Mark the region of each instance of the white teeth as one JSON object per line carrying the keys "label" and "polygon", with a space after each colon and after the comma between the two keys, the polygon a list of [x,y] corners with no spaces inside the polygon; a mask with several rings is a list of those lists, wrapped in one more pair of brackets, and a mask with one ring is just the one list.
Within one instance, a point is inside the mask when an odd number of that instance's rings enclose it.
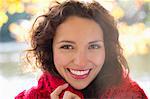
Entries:
{"label": "white teeth", "polygon": [[86,70],[80,71],[70,69],[70,71],[72,74],[79,75],[83,75],[87,74],[90,70]]}

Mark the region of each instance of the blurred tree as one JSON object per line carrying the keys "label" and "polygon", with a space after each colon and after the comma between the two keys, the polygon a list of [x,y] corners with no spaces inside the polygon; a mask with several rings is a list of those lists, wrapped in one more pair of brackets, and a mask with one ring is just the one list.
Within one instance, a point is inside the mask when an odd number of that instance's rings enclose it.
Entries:
{"label": "blurred tree", "polygon": [[29,14],[27,14],[25,9],[27,6],[28,5],[34,3],[35,3],[39,0],[0,0],[0,42],[12,41],[15,40],[8,29],[9,25],[14,22],[16,22],[21,19],[30,19],[29,16],[30,18]]}
{"label": "blurred tree", "polygon": [[150,24],[150,22],[147,21],[150,20],[150,0],[149,1],[147,0],[148,1],[144,0],[129,0],[131,1],[127,0],[128,1],[119,0],[118,3],[123,9],[124,12],[125,10],[125,12],[124,16],[119,20],[122,21],[123,21],[129,24],[129,25],[134,24],[139,22],[143,22],[147,24]]}
{"label": "blurred tree", "polygon": [[16,39],[14,38],[13,37],[10,32],[8,28],[11,23],[16,22],[21,19],[30,19],[30,15],[24,12],[25,13],[16,13],[12,15],[13,14],[6,13],[8,17],[8,19],[7,23],[6,23],[1,27],[0,34],[0,42],[4,42],[13,41]]}

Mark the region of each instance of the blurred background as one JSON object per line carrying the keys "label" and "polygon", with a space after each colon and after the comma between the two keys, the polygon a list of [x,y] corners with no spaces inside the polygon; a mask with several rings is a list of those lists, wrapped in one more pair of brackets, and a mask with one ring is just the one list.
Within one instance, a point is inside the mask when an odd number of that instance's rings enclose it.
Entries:
{"label": "blurred background", "polygon": [[[25,89],[29,89],[32,86],[36,85],[37,83],[39,72],[34,72],[32,73],[28,71],[22,69],[22,61],[23,51],[29,47],[29,43],[27,42],[28,38],[29,31],[31,28],[32,24],[37,16],[47,11],[48,6],[50,5],[52,0],[0,0],[0,99],[13,99],[17,94]],[[130,76],[142,87],[149,98],[150,98],[150,0],[95,0],[102,4],[112,14],[116,20],[118,24],[118,28],[120,33],[120,40],[121,44],[124,49],[124,54],[126,57],[129,65],[130,71]],[[81,0],[90,2],[92,0]],[[65,0],[57,0],[61,2]]]}

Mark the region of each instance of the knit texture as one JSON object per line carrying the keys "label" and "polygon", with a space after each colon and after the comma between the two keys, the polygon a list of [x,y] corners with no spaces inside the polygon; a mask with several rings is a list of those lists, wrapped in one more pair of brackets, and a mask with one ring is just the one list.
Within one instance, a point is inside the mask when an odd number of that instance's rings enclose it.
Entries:
{"label": "knit texture", "polygon": [[[43,73],[40,78],[38,82],[38,85],[33,87],[29,90],[25,90],[16,96],[15,99],[50,99],[50,93],[51,93],[59,86],[65,83],[66,82],[58,77],[52,75],[48,72],[43,72]],[[148,99],[144,92],[139,86],[137,83],[130,80],[126,80],[124,81],[118,85],[110,88],[105,91],[103,95],[98,98],[100,99]],[[71,91],[71,92],[76,94],[83,99],[84,99],[84,97],[82,93],[80,91],[76,90],[70,86],[62,92],[60,96],[60,99],[62,99],[63,95],[65,91]]]}

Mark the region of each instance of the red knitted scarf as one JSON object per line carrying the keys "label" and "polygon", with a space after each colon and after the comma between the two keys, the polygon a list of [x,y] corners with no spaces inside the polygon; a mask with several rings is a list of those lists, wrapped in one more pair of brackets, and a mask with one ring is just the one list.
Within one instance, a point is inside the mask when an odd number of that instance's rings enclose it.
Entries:
{"label": "red knitted scarf", "polygon": [[[15,99],[50,99],[50,93],[51,93],[60,85],[64,84],[66,82],[58,77],[52,75],[48,72],[44,72],[41,76],[38,82],[38,86],[34,87],[33,87],[29,90],[27,91],[25,90],[16,96]],[[125,81],[119,85],[117,86],[115,86],[109,89],[101,96],[100,95],[100,99],[148,99],[143,90],[139,87],[137,83],[130,81],[132,80],[128,80],[126,81]],[[62,99],[63,95],[65,91],[71,91],[71,92],[76,94],[80,97],[82,98],[80,99],[84,99],[84,97],[82,93],[80,91],[76,90],[70,86],[62,92],[60,96],[60,99]]]}

